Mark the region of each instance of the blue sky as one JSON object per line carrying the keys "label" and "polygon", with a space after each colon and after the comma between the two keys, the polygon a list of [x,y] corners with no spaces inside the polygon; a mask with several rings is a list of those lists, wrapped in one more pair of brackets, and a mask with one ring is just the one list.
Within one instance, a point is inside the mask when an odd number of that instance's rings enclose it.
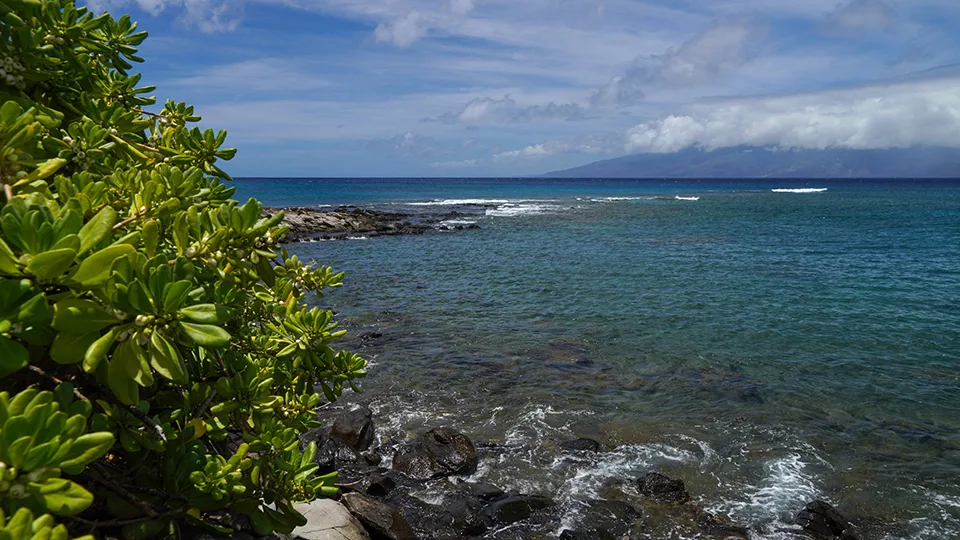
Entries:
{"label": "blue sky", "polygon": [[746,144],[809,148],[885,148],[924,144],[960,146],[960,0],[214,0],[90,0],[94,11],[129,12],[151,36],[142,46],[144,82],[156,85],[159,103],[168,97],[196,105],[203,126],[229,130],[228,144],[241,150],[225,169],[235,176],[510,176],[533,175],[635,152],[672,152],[692,146],[712,148]]}

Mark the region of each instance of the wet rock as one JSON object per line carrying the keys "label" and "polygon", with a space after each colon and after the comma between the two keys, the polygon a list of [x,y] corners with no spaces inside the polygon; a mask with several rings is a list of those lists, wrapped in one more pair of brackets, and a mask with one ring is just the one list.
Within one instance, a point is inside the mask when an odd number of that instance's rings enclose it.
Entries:
{"label": "wet rock", "polygon": [[485,501],[489,501],[504,497],[506,493],[501,488],[489,483],[469,483],[467,486],[468,493],[480,500]]}
{"label": "wet rock", "polygon": [[477,536],[483,534],[489,527],[489,522],[482,513],[484,502],[479,499],[468,494],[461,493],[447,498],[444,503],[444,509],[454,517],[453,526],[456,531],[467,536]]}
{"label": "wet rock", "polygon": [[448,426],[430,430],[396,449],[393,460],[393,468],[414,478],[424,480],[459,474],[470,474],[476,471],[478,459],[475,447],[468,437]]}
{"label": "wet rock", "polygon": [[459,538],[463,535],[457,531],[457,519],[451,512],[440,506],[429,503],[400,491],[396,491],[385,501],[397,509],[413,527],[415,532],[422,538],[441,538],[446,539]]}
{"label": "wet rock", "polygon": [[695,511],[695,518],[701,530],[705,533],[712,536],[724,538],[738,537],[745,539],[749,539],[749,532],[746,527],[738,526],[733,523],[725,516],[718,516],[698,508]]}
{"label": "wet rock", "polygon": [[637,480],[637,490],[642,494],[663,503],[683,504],[691,498],[689,494],[685,489],[683,481],[672,479],[660,473],[650,472]]}
{"label": "wet rock", "polygon": [[370,540],[370,537],[357,519],[340,503],[329,499],[318,499],[309,504],[297,505],[296,509],[306,517],[307,521],[306,525],[296,528],[290,536],[292,538],[302,538],[308,540]]}
{"label": "wet rock", "polygon": [[358,453],[370,448],[375,436],[375,427],[372,418],[372,411],[366,407],[361,407],[355,410],[344,412],[336,418],[330,430],[330,436],[341,440]]}
{"label": "wet rock", "polygon": [[847,519],[828,503],[820,500],[815,500],[807,504],[797,516],[796,522],[804,531],[818,539],[831,540],[837,539],[842,540],[858,540],[858,536]]}
{"label": "wet rock", "polygon": [[338,472],[339,484],[344,492],[356,492],[375,497],[382,498],[389,496],[396,488],[407,489],[415,489],[421,487],[419,483],[400,472],[376,466],[365,466],[361,467],[345,467]]}
{"label": "wet rock", "polygon": [[499,524],[510,524],[530,518],[535,513],[541,510],[555,506],[555,502],[547,497],[536,495],[516,495],[491,502],[484,507],[483,512],[492,521]]}
{"label": "wet rock", "polygon": [[339,439],[330,437],[324,429],[315,429],[300,435],[300,450],[304,451],[310,442],[316,443],[317,449],[314,461],[319,467],[318,474],[325,474],[335,471],[344,466],[358,463],[361,459],[360,455],[344,442]]}
{"label": "wet rock", "polygon": [[363,525],[370,534],[373,540],[416,540],[416,535],[404,516],[395,508],[385,503],[371,497],[357,493],[349,493],[342,496],[342,503]]}
{"label": "wet rock", "polygon": [[583,512],[583,517],[579,526],[572,530],[568,529],[562,531],[560,538],[564,540],[619,540],[633,531],[635,523],[642,515],[634,506],[622,501],[595,500],[590,502],[588,507]]}
{"label": "wet rock", "polygon": [[573,453],[574,452],[593,453],[600,452],[602,448],[602,444],[591,438],[582,437],[576,439],[560,442],[559,447],[564,451]]}

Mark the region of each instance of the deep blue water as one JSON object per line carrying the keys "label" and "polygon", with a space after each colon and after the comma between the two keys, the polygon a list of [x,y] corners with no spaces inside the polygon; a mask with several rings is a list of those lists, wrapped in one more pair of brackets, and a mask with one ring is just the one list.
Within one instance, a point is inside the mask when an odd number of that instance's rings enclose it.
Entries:
{"label": "deep blue water", "polygon": [[[449,422],[475,437],[504,442],[518,451],[482,468],[478,475],[495,483],[560,498],[574,523],[580,503],[596,493],[605,478],[635,476],[654,468],[682,477],[702,504],[764,530],[757,537],[778,538],[774,528],[814,497],[827,498],[848,514],[884,518],[906,527],[895,538],[947,538],[960,534],[960,181],[426,179],[378,180],[237,180],[238,200],[254,195],[268,205],[357,205],[416,213],[459,211],[454,223],[477,222],[479,230],[295,244],[289,247],[303,258],[347,272],[346,285],[317,302],[333,308],[353,337],[346,343],[375,363],[362,394],[347,399],[369,404],[392,423],[383,430],[394,434]],[[600,458],[572,465],[556,458],[552,444],[573,436],[593,436],[618,448]]]}

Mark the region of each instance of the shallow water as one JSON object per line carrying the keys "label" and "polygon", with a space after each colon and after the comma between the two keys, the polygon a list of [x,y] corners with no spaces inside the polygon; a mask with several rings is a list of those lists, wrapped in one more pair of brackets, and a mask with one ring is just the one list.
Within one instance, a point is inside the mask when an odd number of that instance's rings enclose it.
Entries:
{"label": "shallow water", "polygon": [[[317,302],[334,309],[353,337],[346,343],[375,363],[362,395],[347,400],[370,404],[381,417],[391,419],[384,436],[450,423],[478,440],[491,439],[513,449],[485,462],[477,476],[504,486],[553,496],[565,504],[567,525],[575,525],[579,508],[610,477],[635,477],[653,468],[683,478],[699,503],[769,532],[817,495],[833,502],[845,513],[890,519],[908,527],[893,537],[933,539],[960,535],[960,208],[960,181],[615,181],[521,180],[238,181],[238,198],[253,196],[273,205],[353,205],[418,213],[457,210],[456,222],[481,224],[480,230],[292,245],[301,258],[347,271],[346,285]],[[554,444],[572,436],[593,436],[617,448],[595,460],[576,462],[560,458]],[[376,331],[380,338],[357,339]]]}

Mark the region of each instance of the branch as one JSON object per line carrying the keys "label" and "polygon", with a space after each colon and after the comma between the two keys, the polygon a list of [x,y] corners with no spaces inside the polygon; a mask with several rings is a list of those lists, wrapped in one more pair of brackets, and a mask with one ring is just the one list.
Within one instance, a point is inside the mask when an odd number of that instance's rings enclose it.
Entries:
{"label": "branch", "polygon": [[91,468],[97,470],[101,477],[91,476],[94,481],[103,485],[122,497],[128,502],[135,506],[146,516],[150,519],[157,519],[159,514],[147,503],[118,484],[107,478],[101,467],[96,464],[90,464]]}
{"label": "branch", "polygon": [[180,517],[184,514],[184,510],[173,510],[156,515],[155,517],[143,517],[130,519],[101,521],[97,520],[89,520],[77,517],[73,517],[67,518],[79,523],[90,526],[94,528],[119,527],[136,524],[155,519],[163,519]]}
{"label": "branch", "polygon": [[117,230],[146,215],[147,211],[145,210],[142,212],[138,212],[132,216],[118,223],[113,226],[112,230]]}
{"label": "branch", "polygon": [[[47,381],[52,383],[55,385],[63,384],[64,381],[54,376],[47,373],[40,368],[34,365],[28,366],[28,370],[39,376]],[[86,401],[91,401],[77,389],[74,386],[73,393],[75,398]]]}

